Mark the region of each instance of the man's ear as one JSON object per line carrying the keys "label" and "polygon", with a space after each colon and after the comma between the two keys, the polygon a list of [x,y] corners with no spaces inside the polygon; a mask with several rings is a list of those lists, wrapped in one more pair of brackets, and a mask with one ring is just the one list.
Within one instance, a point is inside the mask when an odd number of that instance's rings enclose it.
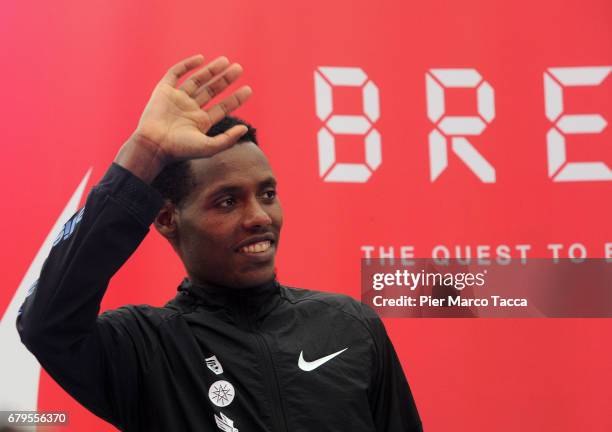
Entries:
{"label": "man's ear", "polygon": [[177,232],[177,213],[176,206],[168,200],[166,200],[162,208],[157,215],[154,221],[154,225],[156,229],[161,235],[169,240],[176,238]]}

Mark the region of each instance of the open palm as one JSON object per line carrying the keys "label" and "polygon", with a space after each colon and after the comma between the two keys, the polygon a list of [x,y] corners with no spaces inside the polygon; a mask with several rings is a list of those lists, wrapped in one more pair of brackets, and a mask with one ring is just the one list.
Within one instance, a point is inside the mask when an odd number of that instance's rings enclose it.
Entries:
{"label": "open palm", "polygon": [[242,68],[238,63],[230,64],[226,57],[219,57],[194,73],[177,88],[177,84],[181,77],[201,64],[204,59],[200,54],[183,60],[170,68],[154,90],[138,124],[137,135],[153,146],[165,163],[181,160],[210,156],[234,144],[247,131],[245,126],[235,126],[224,133],[211,138],[206,133],[213,125],[245,102],[251,94],[251,89],[247,86],[243,86],[219,102],[205,109],[203,107],[232,83],[242,74]]}

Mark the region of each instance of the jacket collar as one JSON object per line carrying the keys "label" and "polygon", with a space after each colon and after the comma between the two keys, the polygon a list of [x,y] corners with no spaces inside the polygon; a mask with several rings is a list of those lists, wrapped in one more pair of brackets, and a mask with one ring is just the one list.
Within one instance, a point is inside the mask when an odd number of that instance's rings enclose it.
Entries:
{"label": "jacket collar", "polygon": [[247,288],[235,288],[207,283],[197,283],[185,277],[178,288],[179,294],[186,294],[195,299],[196,302],[207,306],[222,308],[240,312],[247,314],[259,314],[265,311],[269,311],[276,303],[279,298],[280,290],[280,285],[275,277],[271,280],[261,285]]}

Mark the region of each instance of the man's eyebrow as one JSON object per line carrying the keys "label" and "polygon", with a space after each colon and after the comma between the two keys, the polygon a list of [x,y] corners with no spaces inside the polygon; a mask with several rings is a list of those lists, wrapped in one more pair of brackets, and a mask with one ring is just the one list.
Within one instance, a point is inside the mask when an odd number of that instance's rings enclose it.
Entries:
{"label": "man's eyebrow", "polygon": [[259,188],[272,187],[276,187],[277,185],[277,180],[273,177],[269,177],[263,180],[259,183]]}
{"label": "man's eyebrow", "polygon": [[217,187],[207,194],[206,194],[209,199],[212,199],[222,195],[229,194],[227,195],[235,194],[241,191],[242,189],[241,187],[232,185],[222,185]]}
{"label": "man's eyebrow", "polygon": [[[206,194],[208,199],[213,199],[222,195],[228,194],[229,195],[236,194],[242,191],[244,187],[236,185],[228,184],[221,184],[213,189],[212,191]],[[258,183],[258,189],[263,189],[267,187],[276,187],[277,183],[276,179],[273,177],[268,177]]]}

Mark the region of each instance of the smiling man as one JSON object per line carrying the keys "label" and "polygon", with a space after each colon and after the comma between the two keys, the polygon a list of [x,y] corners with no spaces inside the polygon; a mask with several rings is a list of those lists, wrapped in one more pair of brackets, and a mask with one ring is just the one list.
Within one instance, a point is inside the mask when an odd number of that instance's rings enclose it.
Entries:
{"label": "smiling man", "polygon": [[[240,145],[236,145],[211,157],[176,163],[158,175],[152,185],[168,200],[156,219],[155,226],[162,235],[168,239],[184,264],[190,280],[196,282],[209,282],[219,285],[235,287],[246,287],[260,285],[274,278],[274,261],[282,224],[282,210],[276,194],[276,180],[267,159],[258,146],[254,129],[250,127],[240,139]],[[233,117],[226,117],[208,131],[209,135],[216,136],[234,126],[248,124]]]}
{"label": "smiling man", "polygon": [[[102,180],[91,191],[84,207],[68,222],[56,240],[38,280],[25,301],[17,325],[23,341],[52,377],[85,407],[125,431],[354,431],[421,431],[421,423],[407,381],[381,321],[369,308],[346,296],[286,287],[275,280],[275,260],[283,219],[273,171],[257,143],[255,130],[243,121],[227,116],[250,97],[251,91],[246,85],[210,108],[202,108],[240,76],[243,68],[221,56],[192,74],[179,85],[179,80],[202,64],[202,56],[193,56],[172,67],[155,89],[132,137],[126,142]],[[177,296],[163,307],[130,305],[98,315],[100,303],[111,278],[142,242],[152,224],[169,242],[185,266],[187,276],[179,286]]]}

